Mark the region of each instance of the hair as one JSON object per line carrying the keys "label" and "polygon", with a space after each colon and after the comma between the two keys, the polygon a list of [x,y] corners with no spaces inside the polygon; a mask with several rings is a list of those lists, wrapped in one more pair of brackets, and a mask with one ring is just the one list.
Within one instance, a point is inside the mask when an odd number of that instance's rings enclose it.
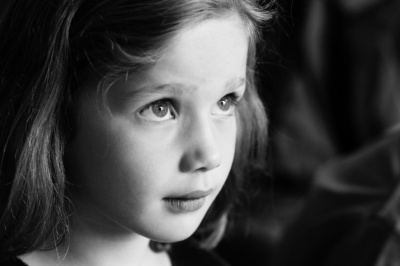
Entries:
{"label": "hair", "polygon": [[106,93],[112,83],[128,74],[144,70],[154,64],[161,55],[166,44],[182,29],[208,19],[233,14],[239,15],[250,34],[250,43],[247,78],[248,83],[243,102],[238,107],[238,133],[234,163],[229,178],[193,237],[205,246],[217,241],[224,230],[227,214],[237,199],[246,175],[244,171],[250,164],[263,161],[267,135],[267,120],[263,105],[255,88],[254,71],[256,63],[256,44],[260,38],[260,26],[273,16],[269,10],[270,4],[258,5],[255,0],[57,0],[50,1],[34,0],[22,1],[12,0],[0,3],[0,36],[7,36],[7,41],[0,42],[0,254],[16,256],[41,248],[47,239],[53,239],[56,246],[68,233],[68,217],[72,211],[68,197],[68,178],[65,173],[63,158],[65,145],[74,135],[74,115],[76,100],[83,85],[90,80],[99,80],[99,89]]}

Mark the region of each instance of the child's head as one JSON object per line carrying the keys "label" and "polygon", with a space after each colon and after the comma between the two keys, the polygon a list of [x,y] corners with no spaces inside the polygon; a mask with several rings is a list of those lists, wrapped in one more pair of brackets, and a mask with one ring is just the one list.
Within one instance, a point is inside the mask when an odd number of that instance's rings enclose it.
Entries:
{"label": "child's head", "polygon": [[0,28],[0,36],[9,36],[8,44],[0,44],[0,145],[2,152],[0,170],[1,210],[0,231],[1,251],[19,254],[38,248],[49,237],[58,240],[68,232],[68,215],[76,208],[84,218],[114,223],[154,240],[168,242],[181,240],[190,236],[206,214],[206,217],[196,233],[205,237],[215,232],[234,201],[244,179],[243,170],[253,160],[260,159],[260,152],[265,144],[266,120],[263,108],[254,86],[255,47],[258,36],[257,25],[269,18],[252,0],[163,0],[153,1],[113,0],[93,1],[89,0],[41,1],[33,1],[4,4]]}

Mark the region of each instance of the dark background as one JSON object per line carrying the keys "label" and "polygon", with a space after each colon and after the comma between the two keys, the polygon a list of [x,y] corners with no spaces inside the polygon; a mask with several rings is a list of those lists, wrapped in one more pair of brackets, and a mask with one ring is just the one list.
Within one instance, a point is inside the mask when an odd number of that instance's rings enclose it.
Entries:
{"label": "dark background", "polygon": [[346,156],[373,142],[400,121],[400,79],[398,74],[400,69],[398,47],[400,47],[400,0],[280,0],[275,3],[276,13],[275,18],[264,30],[264,42],[260,56],[259,65],[260,94],[267,107],[269,122],[268,171],[254,174],[252,187],[249,191],[249,197],[245,204],[237,209],[226,235],[216,250],[233,265],[272,265],[275,252],[280,240],[286,229],[300,211],[306,199],[316,171],[331,159]]}

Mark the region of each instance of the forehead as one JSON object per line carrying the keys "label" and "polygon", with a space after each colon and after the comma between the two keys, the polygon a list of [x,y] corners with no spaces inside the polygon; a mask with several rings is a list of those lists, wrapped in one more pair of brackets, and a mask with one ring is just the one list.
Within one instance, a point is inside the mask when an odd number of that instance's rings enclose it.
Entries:
{"label": "forehead", "polygon": [[146,73],[146,77],[156,80],[161,77],[164,79],[172,79],[176,81],[185,77],[193,82],[204,83],[212,77],[219,77],[225,83],[234,76],[243,76],[246,69],[249,38],[248,33],[240,18],[233,15],[204,21],[199,24],[183,29],[169,44],[160,60]]}
{"label": "forehead", "polygon": [[[184,93],[195,94],[200,91],[212,94],[238,87],[245,83],[246,78],[247,58],[249,38],[246,28],[237,16],[227,16],[214,19],[210,19],[183,29],[168,43],[161,57],[150,67],[145,70],[132,74],[125,79],[118,81],[108,95],[108,100],[126,98],[130,99],[145,96],[141,93],[155,93],[168,90],[175,93],[170,93],[176,95]],[[211,90],[202,90],[205,88],[211,88]]]}

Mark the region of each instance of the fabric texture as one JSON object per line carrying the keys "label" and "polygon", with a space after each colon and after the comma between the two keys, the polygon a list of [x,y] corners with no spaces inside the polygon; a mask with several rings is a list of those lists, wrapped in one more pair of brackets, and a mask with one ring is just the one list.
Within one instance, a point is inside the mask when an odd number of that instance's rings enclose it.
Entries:
{"label": "fabric texture", "polygon": [[292,265],[303,266],[309,265],[330,266],[336,265],[347,266],[366,266],[399,265],[392,260],[397,260],[399,256],[393,256],[394,242],[398,236],[396,225],[400,219],[398,214],[399,206],[400,156],[400,134],[396,133],[348,158],[331,162],[318,171],[313,188],[307,200],[301,213],[289,228],[279,247],[275,265],[280,266]]}

